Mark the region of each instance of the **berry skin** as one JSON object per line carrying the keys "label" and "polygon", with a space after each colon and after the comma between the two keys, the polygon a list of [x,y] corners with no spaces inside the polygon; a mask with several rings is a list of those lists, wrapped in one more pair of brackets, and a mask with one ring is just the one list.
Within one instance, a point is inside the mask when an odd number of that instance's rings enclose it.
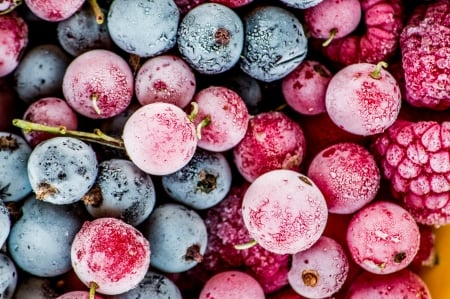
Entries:
{"label": "berry skin", "polygon": [[341,128],[351,133],[366,136],[380,133],[387,129],[396,119],[399,113],[401,105],[401,97],[400,88],[394,77],[388,72],[382,68],[382,64],[375,65],[368,63],[356,63],[345,67],[338,71],[331,79],[327,87],[325,103],[327,112],[332,120]]}
{"label": "berry skin", "polygon": [[173,104],[181,108],[185,108],[193,98],[196,87],[196,79],[193,71],[180,57],[173,55],[161,55],[148,59],[140,68],[135,79],[135,91],[136,97],[140,104],[144,105],[155,102],[161,101]]}
{"label": "berry skin", "polygon": [[239,60],[243,45],[244,39],[244,29],[241,19],[235,11],[221,4],[213,3],[205,3],[197,6],[189,11],[184,17],[179,25],[177,41],[179,51],[182,57],[190,64],[192,68],[202,74],[217,74],[222,73],[232,68]]}
{"label": "berry skin", "polygon": [[144,278],[149,266],[150,260],[150,244],[136,228],[118,219],[105,217],[85,222],[74,238],[71,249],[71,259],[73,268],[79,279],[87,286],[92,287],[93,281],[96,285],[96,291],[102,294],[111,295],[123,293],[137,286],[140,281]]}
{"label": "berry skin", "polygon": [[107,25],[110,36],[116,45],[124,51],[141,57],[152,57],[166,52],[175,46],[176,40],[177,28],[180,16],[178,8],[173,0],[160,0],[156,1],[144,0],[114,0],[110,5],[107,16],[108,21]]}
{"label": "berry skin", "polygon": [[16,267],[13,261],[9,256],[3,253],[0,253],[0,298],[5,299],[11,299],[13,296],[17,286],[18,280],[18,272]]}
{"label": "berry skin", "polygon": [[406,101],[415,106],[439,110],[444,110],[450,107],[450,89],[448,83],[448,76],[450,69],[448,62],[450,39],[448,14],[450,13],[450,3],[447,1],[436,1],[432,3],[423,3],[416,8],[403,28],[400,37],[401,60],[404,73],[405,87],[406,92],[405,97]]}
{"label": "berry skin", "polygon": [[7,239],[10,232],[11,225],[10,214],[9,210],[7,208],[4,203],[0,199],[0,227],[2,227],[2,230],[0,230],[0,247],[3,247],[3,245]]}
{"label": "berry skin", "polygon": [[150,174],[157,175],[166,175],[179,170],[189,162],[194,154],[197,147],[198,140],[195,127],[184,111],[180,107],[168,103],[158,102],[143,106],[137,110],[129,117],[124,126],[122,136],[126,150],[132,162],[136,164],[140,169]]}
{"label": "berry skin", "polygon": [[14,134],[6,132],[0,132],[0,160],[2,161],[0,165],[0,199],[4,202],[18,202],[32,192],[32,187],[27,177],[27,163],[32,150],[24,138]]}
{"label": "berry skin", "polygon": [[73,15],[83,4],[85,0],[69,0],[65,1],[53,0],[24,0],[27,7],[32,11],[34,15],[43,20],[51,22],[58,22],[66,19]]}
{"label": "berry skin", "polygon": [[230,89],[220,86],[210,86],[199,91],[194,97],[194,101],[198,104],[199,110],[197,115],[194,120],[194,124],[197,126],[206,119],[209,119],[209,123],[204,127],[201,128],[201,137],[198,142],[198,147],[207,150],[215,152],[224,152],[233,148],[240,142],[246,133],[250,116],[244,101],[237,93]]}
{"label": "berry skin", "polygon": [[28,44],[28,26],[23,18],[14,12],[0,16],[0,78],[4,77],[14,71],[18,65],[22,51],[24,51]]}
{"label": "berry skin", "polygon": [[328,213],[325,198],[317,186],[307,177],[295,171],[282,169],[270,171],[260,176],[250,185],[245,194],[242,205],[242,213],[245,225],[256,242],[269,251],[281,254],[293,254],[311,247],[320,237],[324,230],[327,221]]}
{"label": "berry skin", "polygon": [[[90,296],[90,293],[87,291],[70,291],[72,292],[65,293],[57,297],[56,299],[92,299]],[[94,298],[93,299],[102,299],[104,298],[99,295],[95,294]]]}
{"label": "berry skin", "polygon": [[352,299],[358,299],[362,298],[367,299],[377,299],[381,298],[390,299],[404,298],[427,299],[431,299],[431,295],[424,281],[416,274],[407,268],[398,272],[384,275],[379,275],[364,271],[351,284],[346,294],[345,298]]}
{"label": "berry skin", "polygon": [[328,209],[330,213],[350,214],[355,212],[363,206],[374,199],[380,186],[380,171],[372,154],[363,147],[354,143],[338,143],[327,148],[318,153],[310,163],[307,174],[309,178],[315,182],[326,198]]}
{"label": "berry skin", "polygon": [[374,153],[380,163],[383,176],[389,180],[395,196],[400,199],[404,208],[408,210],[419,223],[430,225],[439,226],[450,223],[450,196],[449,192],[450,188],[450,122],[421,121],[413,122],[398,120],[387,131],[377,137],[372,146]]}
{"label": "berry skin", "polygon": [[63,93],[66,100],[71,107],[77,112],[86,117],[93,119],[99,119],[112,117],[124,111],[130,103],[132,98],[134,86],[133,74],[129,65],[121,56],[109,50],[95,49],[86,52],[78,56],[69,64],[64,75],[62,83]]}
{"label": "berry skin", "polygon": [[418,226],[411,214],[396,203],[385,201],[376,201],[358,210],[353,216],[347,228],[347,244],[351,255],[354,261],[364,269],[375,274],[387,274],[399,271],[407,267],[412,261],[418,252],[420,244],[420,234]]}
{"label": "berry skin", "polygon": [[307,249],[299,252],[293,255],[292,265],[288,274],[289,282],[292,288],[298,293],[308,298],[324,298],[333,294],[340,290],[346,280],[349,269],[349,265],[347,256],[342,246],[333,239],[325,236],[321,236],[314,245]]}
{"label": "berry skin", "polygon": [[224,271],[213,276],[207,281],[203,287],[199,296],[199,299],[228,299],[241,298],[264,299],[265,297],[263,290],[257,281],[250,275],[240,271]]}
{"label": "berry skin", "polygon": [[282,79],[282,93],[288,105],[297,112],[307,115],[315,115],[326,112],[325,103],[325,96],[327,87],[332,75],[330,71],[323,65],[320,62],[311,60],[304,60],[300,65],[289,74]]}
{"label": "berry skin", "polygon": [[193,275],[205,272],[210,276],[219,272],[232,269],[242,269],[256,279],[261,285],[265,293],[268,294],[280,289],[288,284],[287,275],[289,269],[290,255],[273,253],[265,249],[258,244],[246,249],[236,249],[235,245],[245,244],[251,241],[252,239],[243,221],[241,208],[244,194],[248,187],[247,182],[241,186],[233,187],[228,194],[227,197],[216,206],[208,210],[205,219],[205,223],[208,230],[208,243],[202,263],[192,270]]}
{"label": "berry skin", "polygon": [[46,140],[40,143],[34,148],[29,157],[27,166],[29,182],[38,199],[51,203],[58,204],[69,204],[79,201],[85,193],[87,193],[94,183],[98,172],[98,164],[96,155],[92,147],[88,144],[78,139],[71,137],[55,137]]}
{"label": "berry skin", "polygon": [[239,172],[247,181],[252,182],[259,176],[268,171],[276,169],[285,169],[298,170],[306,151],[306,141],[304,137],[302,128],[284,113],[279,111],[272,111],[258,114],[250,118],[247,131],[242,139],[233,149],[233,155],[235,164]]}
{"label": "berry skin", "polygon": [[254,8],[243,17],[244,26],[245,30],[244,35],[244,46],[241,59],[239,64],[241,69],[250,76],[258,80],[265,82],[270,82],[281,79],[295,69],[304,59],[307,53],[307,39],[304,33],[302,25],[295,15],[288,10],[284,8],[276,6],[259,6]]}

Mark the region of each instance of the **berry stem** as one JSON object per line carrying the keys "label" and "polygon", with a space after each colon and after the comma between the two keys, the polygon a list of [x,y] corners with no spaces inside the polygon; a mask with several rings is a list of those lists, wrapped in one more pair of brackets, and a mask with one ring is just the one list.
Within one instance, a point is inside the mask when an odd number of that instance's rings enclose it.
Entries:
{"label": "berry stem", "polygon": [[332,41],[335,37],[338,31],[337,28],[334,28],[330,30],[330,34],[327,40],[325,40],[322,44],[323,47],[327,47]]}
{"label": "berry stem", "polygon": [[99,97],[97,93],[93,93],[95,94],[92,94],[90,98],[91,98],[93,108],[98,115],[102,114],[101,113],[101,111],[99,107],[98,106],[98,99]]}
{"label": "berry stem", "polygon": [[388,63],[382,61],[378,63],[377,64],[375,68],[371,73],[370,76],[374,79],[379,79],[381,74],[381,70],[382,68],[386,68],[388,67]]}
{"label": "berry stem", "polygon": [[3,1],[0,1],[0,6],[1,10],[0,11],[0,15],[4,15],[9,13],[15,9],[16,8],[24,2],[21,0],[11,0],[13,1],[6,1],[6,3],[4,4],[8,5],[8,2],[10,2],[9,5],[10,6],[4,6],[6,7],[1,6]]}
{"label": "berry stem", "polygon": [[257,243],[257,241],[256,240],[252,240],[246,243],[240,244],[235,245],[234,248],[238,250],[243,250],[248,249],[256,245]]}
{"label": "berry stem", "polygon": [[203,119],[197,126],[196,131],[197,137],[200,141],[201,137],[201,130],[205,127],[211,123],[211,119],[209,115]]}
{"label": "berry stem", "polygon": [[96,21],[99,25],[103,24],[104,20],[104,15],[97,1],[98,0],[88,0],[89,3],[96,17]]}
{"label": "berry stem", "polygon": [[93,142],[111,147],[120,149],[125,150],[124,144],[121,139],[114,138],[105,134],[99,129],[95,129],[92,133],[88,132],[68,130],[65,126],[50,126],[31,122],[20,119],[14,119],[12,122],[14,126],[23,129],[25,133],[32,132],[30,131],[44,132],[60,136],[65,136],[77,138],[89,142]]}
{"label": "berry stem", "polygon": [[92,281],[91,283],[90,281],[89,290],[89,299],[95,299],[95,295],[96,291],[99,287],[98,284]]}
{"label": "berry stem", "polygon": [[199,108],[198,104],[196,102],[192,101],[190,104],[192,108],[191,112],[188,114],[188,118],[191,122],[195,122],[194,121],[198,114]]}

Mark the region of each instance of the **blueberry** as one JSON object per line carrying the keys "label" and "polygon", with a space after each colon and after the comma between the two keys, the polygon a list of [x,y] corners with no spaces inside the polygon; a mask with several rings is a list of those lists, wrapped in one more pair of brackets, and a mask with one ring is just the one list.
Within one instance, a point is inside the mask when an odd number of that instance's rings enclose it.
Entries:
{"label": "blueberry", "polygon": [[230,189],[232,180],[231,169],[228,162],[222,153],[215,153],[199,149],[198,148],[193,157],[188,164],[176,172],[162,177],[162,184],[168,195],[177,201],[195,209],[206,209],[215,205],[223,199],[224,199]]}
{"label": "blueberry", "polygon": [[239,16],[231,9],[223,5],[215,3],[204,3],[190,10],[184,17],[179,25],[177,41],[179,50],[182,56],[190,65],[194,69],[200,73],[205,74],[216,74],[224,72],[233,67],[238,61],[243,48],[244,34],[243,24]]}
{"label": "blueberry", "polygon": [[270,82],[281,79],[295,69],[304,59],[307,53],[307,40],[302,25],[295,15],[286,9],[275,6],[260,6],[254,8],[243,17],[245,32],[244,48],[240,62],[241,69],[250,76],[264,82]]}
{"label": "blueberry", "polygon": [[32,150],[30,146],[26,142],[24,138],[14,134],[6,132],[0,132],[0,199],[4,202],[15,202],[19,201],[28,195],[32,190],[30,183],[27,176],[27,163]]}
{"label": "blueberry", "polygon": [[107,15],[109,32],[112,39],[117,46],[126,52],[142,57],[152,57],[167,51],[175,45],[176,41],[176,35],[179,19],[179,10],[173,0],[114,0],[111,4]]}
{"label": "blueberry", "polygon": [[0,253],[0,298],[5,299],[10,299],[13,295],[17,285],[18,279],[18,275],[16,267],[14,263],[6,254]]}

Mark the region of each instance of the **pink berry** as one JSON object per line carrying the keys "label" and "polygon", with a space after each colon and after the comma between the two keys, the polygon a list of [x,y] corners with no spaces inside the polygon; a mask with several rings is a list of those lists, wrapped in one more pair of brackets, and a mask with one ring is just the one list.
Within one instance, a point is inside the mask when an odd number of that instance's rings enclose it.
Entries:
{"label": "pink berry", "polygon": [[288,276],[289,282],[292,288],[299,294],[309,298],[323,298],[332,295],[341,289],[347,277],[349,266],[347,255],[341,245],[331,238],[323,236],[309,248],[293,255],[292,264]]}
{"label": "pink berry", "polygon": [[135,79],[135,91],[136,97],[140,104],[144,105],[155,102],[167,102],[178,106],[182,108],[186,107],[193,98],[196,88],[196,79],[192,69],[188,66],[186,62],[177,56],[171,55],[161,55],[148,59],[140,68]]}
{"label": "pink berry", "polygon": [[94,298],[90,298],[89,293],[88,291],[72,291],[65,293],[57,297],[56,299],[101,299],[104,298],[96,294]]}
{"label": "pink berry", "polygon": [[325,96],[327,87],[332,75],[330,71],[323,65],[319,62],[311,60],[305,60],[292,72],[282,79],[282,93],[288,105],[294,110],[302,114],[309,115],[316,115],[325,112]]}
{"label": "pink berry", "polygon": [[330,81],[326,93],[326,109],[331,119],[341,128],[354,134],[365,136],[377,134],[385,131],[396,120],[400,110],[401,104],[401,97],[400,88],[396,80],[390,73],[383,69],[380,64],[376,65],[368,63],[357,63],[345,67],[337,72]]}
{"label": "pink berry", "polygon": [[222,271],[239,268],[253,276],[261,285],[265,293],[270,293],[283,287],[288,284],[287,275],[290,259],[290,255],[283,255],[270,252],[265,249],[258,244],[245,249],[236,249],[234,246],[249,243],[252,239],[243,221],[241,208],[244,194],[248,187],[248,183],[244,183],[243,186],[235,187],[231,190],[226,198],[217,205],[208,210],[205,221],[208,231],[208,245],[201,264],[198,265],[193,273],[194,274],[200,271],[206,272],[210,275]]}
{"label": "pink berry", "polygon": [[25,3],[30,10],[38,17],[41,19],[52,22],[56,22],[64,20],[68,18],[74,14],[83,4],[86,0],[67,0],[63,1],[57,0],[25,0]]}
{"label": "pink berry", "polygon": [[450,65],[448,61],[450,41],[448,15],[450,12],[450,3],[447,1],[433,1],[435,2],[417,6],[411,15],[402,30],[399,41],[401,50],[401,60],[404,73],[405,87],[405,97],[406,101],[415,106],[439,110],[444,110],[450,107],[450,90],[448,82],[448,77],[450,70]]}
{"label": "pink berry", "polygon": [[424,224],[438,226],[450,223],[450,153],[450,122],[446,121],[439,123],[435,121],[424,121],[412,122],[400,120],[394,123],[387,131],[377,137],[373,144],[373,150],[381,166],[384,178],[389,180],[394,195],[401,200],[402,206],[411,213],[417,222]]}
{"label": "pink berry", "polygon": [[135,111],[128,119],[125,123],[122,136],[126,150],[132,162],[142,170],[153,175],[166,175],[177,171],[187,164],[193,156],[197,147],[197,140],[196,129],[194,125],[183,110],[179,107],[168,103],[158,102],[143,106]]}
{"label": "pink berry", "polygon": [[232,299],[241,298],[264,299],[265,297],[263,290],[257,281],[250,275],[240,271],[224,271],[213,276],[205,283],[198,298],[201,299]]}
{"label": "pink berry", "polygon": [[420,232],[417,224],[410,214],[404,209],[396,203],[385,201],[376,201],[362,208],[355,213],[348,226],[347,233],[347,243],[352,257],[356,263],[360,265],[363,269],[376,274],[387,274],[399,271],[405,268],[411,263],[418,251],[420,244]]}
{"label": "pink berry", "polygon": [[[53,97],[45,97],[47,98],[42,98],[30,104],[24,113],[23,118],[25,120],[41,124],[53,126],[63,126],[68,130],[76,130],[78,126],[78,119],[77,115],[65,101],[59,98]],[[28,132],[23,131],[24,136],[28,143],[33,147],[45,140],[54,137],[54,134],[34,131]]]}
{"label": "pink berry", "polygon": [[99,218],[89,222],[85,222],[80,230],[75,236],[72,245],[71,252],[71,256],[73,268],[79,279],[87,286],[92,287],[92,283],[96,284],[96,291],[102,294],[111,295],[119,294],[127,291],[135,287],[144,278],[150,263],[150,246],[147,240],[137,229],[121,220],[114,218]]}
{"label": "pink berry", "polygon": [[120,56],[112,51],[100,49],[96,49],[85,52],[74,59],[67,68],[64,76],[62,85],[64,96],[70,106],[77,112],[91,119],[102,119],[115,116],[124,111],[130,103],[133,95],[134,83],[133,75],[130,67],[126,61]]}
{"label": "pink berry", "polygon": [[423,269],[423,267],[432,267],[438,265],[438,256],[435,244],[436,239],[434,227],[427,225],[419,225],[420,239],[420,244],[419,249],[415,257],[411,263],[410,268],[417,271]]}
{"label": "pink berry", "polygon": [[361,6],[359,0],[323,0],[318,4],[304,10],[304,19],[305,25],[309,30],[312,37],[318,39],[341,38],[351,33],[356,29],[360,22],[361,16]]}
{"label": "pink berry", "polygon": [[15,70],[19,63],[20,56],[28,44],[28,26],[22,17],[14,12],[12,12],[5,15],[0,15],[0,78],[9,74]]}
{"label": "pink berry", "polygon": [[311,247],[320,237],[324,230],[327,221],[328,211],[325,199],[318,187],[307,177],[302,174],[292,170],[277,169],[267,172],[256,179],[249,187],[244,196],[242,207],[242,213],[245,224],[250,234],[258,244],[269,251],[281,254],[293,254]]}
{"label": "pink berry", "polygon": [[381,298],[386,299],[411,298],[418,299],[431,299],[431,295],[424,281],[415,273],[408,269],[405,269],[398,272],[384,275],[379,275],[365,271],[353,281],[349,288],[345,298],[352,299],[358,299],[362,298],[367,299],[377,299]]}
{"label": "pink berry", "polygon": [[255,0],[212,0],[209,2],[219,3],[231,8],[236,8],[244,6],[249,4],[253,2]]}
{"label": "pink berry", "polygon": [[306,141],[304,137],[302,128],[284,113],[279,111],[262,112],[252,117],[249,121],[248,129],[243,138],[233,149],[234,162],[239,172],[247,181],[252,182],[261,175],[271,170],[282,169],[298,170],[306,151]]}
{"label": "pink berry", "polygon": [[316,47],[322,54],[335,64],[343,66],[361,62],[372,63],[376,63],[387,60],[393,56],[398,48],[398,40],[403,27],[404,15],[404,5],[402,0],[360,0],[364,26],[362,32],[358,30],[341,38],[335,40],[325,47],[322,46],[322,41],[321,39]]}
{"label": "pink berry", "polygon": [[307,174],[309,178],[315,182],[326,198],[328,208],[330,213],[350,214],[360,209],[360,208],[374,199],[380,186],[380,171],[372,154],[362,146],[355,143],[346,142],[333,145],[323,150],[315,156],[309,166]]}
{"label": "pink berry", "polygon": [[223,152],[229,150],[238,144],[242,139],[246,133],[250,116],[244,101],[236,92],[228,88],[220,86],[211,86],[201,90],[194,96],[194,100],[198,105],[199,110],[197,115],[194,120],[194,124],[197,126],[206,119],[209,119],[209,123],[201,129],[201,137],[198,142],[198,147],[215,152]]}

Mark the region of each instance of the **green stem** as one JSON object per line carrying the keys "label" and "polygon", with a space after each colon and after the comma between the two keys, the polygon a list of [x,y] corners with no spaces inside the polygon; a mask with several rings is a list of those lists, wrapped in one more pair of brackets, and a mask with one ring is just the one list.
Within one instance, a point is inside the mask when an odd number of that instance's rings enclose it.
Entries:
{"label": "green stem", "polygon": [[323,47],[327,47],[332,41],[335,37],[338,31],[336,28],[334,28],[330,30],[330,35],[327,40],[325,40],[322,44]]}
{"label": "green stem", "polygon": [[96,20],[97,24],[102,25],[104,21],[104,14],[99,5],[97,1],[98,0],[88,0],[88,2],[90,5],[93,11],[95,16],[96,16]]}
{"label": "green stem", "polygon": [[20,119],[13,119],[12,124],[17,127],[23,129],[25,133],[32,132],[32,131],[49,133],[60,136],[72,137],[80,139],[89,142],[93,142],[111,147],[120,149],[125,150],[123,140],[112,137],[105,134],[99,129],[94,129],[93,133],[79,131],[69,130],[64,126],[50,126],[31,122]]}
{"label": "green stem", "polygon": [[13,0],[10,6],[9,7],[2,11],[0,11],[0,15],[4,15],[9,13],[15,9],[16,8],[24,2],[21,0]]}
{"label": "green stem", "polygon": [[209,115],[205,118],[197,125],[196,130],[197,137],[200,141],[201,137],[201,130],[205,127],[211,123],[211,119]]}
{"label": "green stem", "polygon": [[89,289],[89,299],[95,299],[95,295],[96,291],[99,287],[97,283],[93,282],[90,282]]}
{"label": "green stem", "polygon": [[192,108],[191,112],[189,113],[188,118],[191,122],[195,122],[194,121],[198,114],[199,110],[199,108],[198,103],[197,103],[193,101],[190,104]]}
{"label": "green stem", "polygon": [[252,240],[246,243],[240,244],[235,245],[234,248],[238,250],[243,250],[248,249],[256,245],[257,243],[257,241],[256,240]]}
{"label": "green stem", "polygon": [[380,77],[382,68],[386,68],[388,67],[388,63],[382,61],[378,63],[377,64],[375,68],[371,73],[370,76],[374,79],[378,80]]}

